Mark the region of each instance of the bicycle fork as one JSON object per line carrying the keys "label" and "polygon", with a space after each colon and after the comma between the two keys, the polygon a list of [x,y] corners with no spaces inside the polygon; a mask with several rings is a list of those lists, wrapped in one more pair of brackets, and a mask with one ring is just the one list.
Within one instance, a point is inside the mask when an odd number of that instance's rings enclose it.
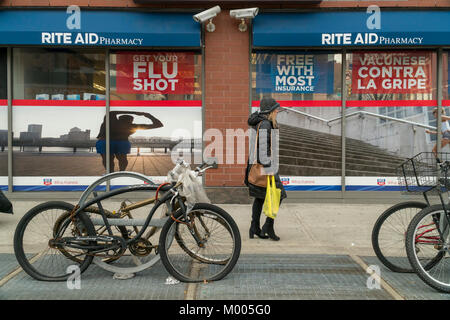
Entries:
{"label": "bicycle fork", "polygon": [[178,197],[178,201],[180,206],[181,211],[182,209],[183,218],[184,222],[180,221],[176,221],[186,224],[187,228],[199,247],[202,248],[205,246],[205,241],[201,239],[196,231],[194,221],[189,219],[187,209],[185,205],[180,197]]}
{"label": "bicycle fork", "polygon": [[450,213],[448,212],[441,192],[439,192],[439,196],[441,201],[444,213],[439,216],[433,215],[433,220],[436,225],[437,225],[437,229],[442,240],[446,250],[448,250],[448,248],[446,244],[448,241],[447,237],[449,236],[450,222]]}

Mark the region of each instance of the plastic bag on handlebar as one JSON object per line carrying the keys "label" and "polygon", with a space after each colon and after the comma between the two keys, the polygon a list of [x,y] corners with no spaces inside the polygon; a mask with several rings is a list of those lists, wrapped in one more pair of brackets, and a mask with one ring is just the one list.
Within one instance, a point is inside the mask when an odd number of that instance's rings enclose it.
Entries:
{"label": "plastic bag on handlebar", "polygon": [[184,165],[178,165],[168,174],[168,178],[170,182],[181,182],[182,184],[179,190],[181,196],[185,197],[187,206],[189,210],[197,203],[212,203],[207,196],[200,179],[194,175],[194,172],[190,170],[190,168],[188,164]]}
{"label": "plastic bag on handlebar", "polygon": [[186,172],[181,175],[180,181],[182,182],[182,186],[180,191],[180,195],[185,196],[188,207],[192,207],[197,203],[210,203],[210,201],[206,194],[201,182],[198,178],[194,176],[190,170],[186,170]]}

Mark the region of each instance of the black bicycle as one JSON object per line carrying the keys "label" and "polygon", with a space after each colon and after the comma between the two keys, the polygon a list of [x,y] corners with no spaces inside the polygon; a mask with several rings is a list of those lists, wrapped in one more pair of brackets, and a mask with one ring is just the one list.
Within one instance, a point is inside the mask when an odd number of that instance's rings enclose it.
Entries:
{"label": "black bicycle", "polygon": [[450,180],[448,174],[450,167],[450,161],[442,161],[438,158],[433,158],[428,154],[421,154],[409,160],[409,173],[414,176],[417,182],[417,187],[424,188],[436,193],[439,197],[441,204],[433,205],[423,209],[413,218],[408,227],[406,235],[406,250],[408,259],[412,267],[417,274],[425,283],[438,290],[443,292],[450,293],[450,206],[442,194],[448,194],[450,187]]}
{"label": "black bicycle", "polygon": [[[434,186],[429,179],[434,179],[435,173],[430,178],[430,171],[426,176],[417,175],[417,171],[429,170],[435,166],[438,161],[450,159],[450,153],[439,153],[436,159],[436,155],[430,152],[423,152],[410,159],[407,160],[397,168],[397,172],[399,184],[403,192],[410,194],[420,194],[424,197],[424,202],[418,201],[408,201],[396,204],[385,210],[379,217],[375,223],[372,232],[372,246],[375,253],[378,258],[386,267],[395,272],[406,273],[411,273],[415,272],[409,261],[406,250],[405,241],[408,227],[413,218],[421,211],[430,206],[429,195],[437,194]],[[433,267],[434,260],[430,260],[426,268]]]}
{"label": "black bicycle", "polygon": [[[16,257],[20,265],[29,275],[38,280],[49,281],[64,281],[69,277],[67,267],[77,264],[81,272],[85,271],[96,257],[110,263],[120,264],[127,257],[134,260],[148,257],[153,254],[159,255],[167,271],[178,280],[185,282],[217,281],[226,276],[234,267],[240,255],[241,241],[239,230],[233,218],[224,210],[209,203],[193,203],[188,200],[193,195],[188,184],[181,174],[178,181],[160,185],[142,184],[117,189],[98,196],[80,206],[58,201],[47,202],[30,209],[19,222],[14,237],[14,248]],[[105,206],[112,197],[136,191],[156,191],[155,196],[146,200],[128,204],[122,202],[118,211],[105,210]],[[158,244],[154,245],[149,241],[148,234],[154,235],[155,231],[150,222],[158,209],[163,208],[165,218],[159,236]],[[149,204],[154,205],[138,229],[136,219],[123,218],[132,212]],[[194,179],[212,166],[204,164],[193,171],[187,169],[187,163],[178,162],[176,168],[185,167],[184,174]]]}

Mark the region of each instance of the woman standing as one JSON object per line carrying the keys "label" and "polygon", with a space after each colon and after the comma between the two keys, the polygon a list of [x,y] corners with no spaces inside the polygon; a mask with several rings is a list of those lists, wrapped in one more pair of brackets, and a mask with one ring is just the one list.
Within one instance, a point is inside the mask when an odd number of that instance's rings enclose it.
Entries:
{"label": "woman standing", "polygon": [[[248,124],[254,128],[257,132],[255,136],[262,141],[250,141],[251,152],[256,144],[256,155],[255,160],[265,168],[266,174],[270,175],[274,175],[277,188],[281,189],[281,200],[287,196],[278,174],[278,167],[274,168],[273,155],[278,153],[278,150],[272,150],[273,142],[276,137],[277,131],[278,125],[276,121],[276,117],[280,109],[280,105],[272,97],[264,97],[260,103],[260,111],[252,114],[248,120]],[[251,226],[249,232],[249,237],[254,239],[254,235],[264,239],[269,238],[276,241],[281,239],[275,234],[274,227],[274,219],[267,217],[264,225],[260,229],[260,218],[266,194],[266,188],[251,184],[248,180],[249,173],[254,161],[251,161],[251,153],[250,153],[244,182],[249,189],[249,195],[255,198],[252,207],[252,217]]]}
{"label": "woman standing", "polygon": [[[448,122],[449,119],[450,121],[450,117],[445,114],[445,110],[446,109],[442,108],[441,113],[441,119],[442,123],[441,128],[442,135],[441,146],[441,151],[446,145],[450,144],[450,126]],[[437,116],[438,108],[434,108],[432,113],[437,120]],[[437,134],[437,131],[425,130],[426,133],[431,134]],[[437,143],[433,148],[432,152],[436,155],[437,155]]]}

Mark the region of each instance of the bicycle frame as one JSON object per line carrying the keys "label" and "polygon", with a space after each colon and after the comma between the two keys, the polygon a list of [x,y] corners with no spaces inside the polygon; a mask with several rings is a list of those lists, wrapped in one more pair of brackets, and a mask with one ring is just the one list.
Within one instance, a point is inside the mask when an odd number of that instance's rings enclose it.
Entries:
{"label": "bicycle frame", "polygon": [[[449,190],[448,185],[448,170],[450,169],[450,165],[449,161],[442,162],[440,158],[436,157],[436,164],[440,167],[440,171],[437,171],[436,181],[437,183],[433,186],[422,192],[422,194],[428,206],[430,206],[430,202],[427,195],[428,192],[435,192],[438,194],[444,213],[438,217],[437,215],[433,215],[433,223],[437,228],[429,228],[432,224],[421,226],[420,229],[427,228],[426,230],[421,230],[421,233],[415,237],[416,243],[431,244],[435,244],[439,239],[435,237],[426,236],[431,232],[438,229],[439,235],[443,240],[449,231],[450,221],[450,213],[447,207],[450,203],[449,200],[447,204],[443,197],[442,193]],[[422,169],[416,167],[415,161],[409,160],[413,170],[415,178],[411,184],[414,186],[427,188],[429,186],[421,185],[421,181],[419,178],[418,171]],[[405,172],[405,168],[402,164],[402,170],[405,181],[406,188],[409,192],[408,185],[407,173]]]}
{"label": "bicycle frame", "polygon": [[[427,234],[437,229],[435,228],[429,228],[431,229],[427,229],[421,232],[419,235],[415,236],[415,239],[416,243],[429,244],[439,244],[439,242],[440,238],[435,236],[427,236]],[[423,225],[418,228],[421,229],[429,227],[433,225],[435,226],[435,225],[434,221],[433,223],[427,225]]]}
{"label": "bicycle frame", "polygon": [[[177,199],[181,213],[185,222],[177,220],[173,215],[170,217],[178,222],[185,223],[188,227],[190,233],[200,247],[204,244],[195,231],[193,225],[189,225],[189,218],[187,214],[187,209],[182,198],[176,188],[182,186],[182,181],[166,183],[159,186],[154,184],[143,175],[127,172],[112,173],[101,178],[89,186],[82,195],[79,202],[70,213],[70,218],[58,232],[55,238],[60,238],[60,235],[64,233],[70,222],[81,212],[92,205],[97,204],[99,212],[90,212],[96,214],[100,214],[110,237],[115,238],[106,214],[102,206],[101,201],[122,193],[137,191],[156,191],[156,196],[128,206],[122,207],[121,211],[125,212],[142,207],[149,204],[155,203],[148,215],[140,231],[135,230],[137,234],[131,239],[123,239],[126,247],[142,237],[147,229],[154,214],[161,205],[170,199],[170,203]],[[117,189],[98,196],[95,191],[95,187],[114,176],[129,176],[143,180],[151,185],[138,185]],[[197,176],[206,170],[214,166],[214,164],[206,167],[202,164],[201,166],[196,168]],[[173,170],[168,173],[170,174],[182,166],[186,167],[184,160],[178,163]],[[86,202],[88,196],[93,191],[95,198]],[[158,200],[158,193],[161,189],[162,192],[168,191]],[[167,188],[165,185],[171,185]]]}
{"label": "bicycle frame", "polygon": [[[169,191],[160,198],[153,197],[130,205],[122,209],[123,211],[135,209],[142,207],[149,204],[155,203],[155,204],[150,211],[140,231],[131,239],[125,239],[126,246],[127,245],[131,244],[143,236],[148,227],[153,216],[156,211],[162,204],[171,199],[171,201],[175,199],[177,200],[182,214],[185,220],[187,220],[187,210],[181,197],[178,193],[173,191],[173,189],[178,187],[182,184],[177,184],[172,186],[167,190],[161,190],[164,191]],[[96,214],[100,214],[102,218],[109,235],[113,236],[112,229],[105,212],[101,204],[101,201],[120,194],[136,191],[159,191],[159,187],[152,185],[138,185],[119,189],[108,192],[89,201],[80,207],[81,206],[76,206],[71,213],[71,217],[74,217],[88,207],[94,204],[97,204],[99,208],[99,213],[93,213]],[[191,234],[200,247],[203,243],[193,228],[188,228]],[[66,230],[63,226],[58,233],[57,237]]]}
{"label": "bicycle frame", "polygon": [[[100,214],[102,218],[109,235],[113,234],[110,223],[109,223],[104,209],[101,204],[102,201],[111,197],[129,192],[140,191],[155,191],[157,187],[146,185],[136,185],[111,191],[101,195],[87,202],[80,207],[77,204],[71,213],[71,217],[76,217],[79,213],[84,211],[88,207],[97,204],[99,208],[99,213],[93,213],[96,214]],[[139,239],[146,231],[155,212],[161,205],[174,196],[171,192],[168,192],[158,199],[154,197],[144,200],[126,207],[121,210],[130,210],[139,208],[149,204],[155,203],[155,204],[150,211],[140,231],[131,239],[126,240],[127,245]],[[58,237],[65,228],[61,228],[57,235]],[[184,205],[180,206],[183,211]]]}
{"label": "bicycle frame", "polygon": [[[439,217],[433,214],[434,225],[439,227],[428,229],[426,230],[416,237],[416,243],[423,243],[436,244],[438,243],[428,240],[434,240],[438,241],[437,237],[429,237],[425,235],[437,229],[439,233],[440,239],[445,239],[445,238],[450,230],[450,213],[447,209],[447,207],[450,203],[450,201],[446,203],[442,195],[442,188],[446,189],[445,184],[441,186],[441,183],[437,183],[439,184],[426,192],[431,191],[435,189],[439,196],[440,201],[444,212],[444,214]],[[448,177],[447,173],[449,168],[446,168],[444,182]],[[428,199],[424,191],[424,196],[429,206]],[[427,225],[425,226],[421,226],[420,228],[426,227],[431,225]],[[427,240],[421,240],[422,237]]]}

